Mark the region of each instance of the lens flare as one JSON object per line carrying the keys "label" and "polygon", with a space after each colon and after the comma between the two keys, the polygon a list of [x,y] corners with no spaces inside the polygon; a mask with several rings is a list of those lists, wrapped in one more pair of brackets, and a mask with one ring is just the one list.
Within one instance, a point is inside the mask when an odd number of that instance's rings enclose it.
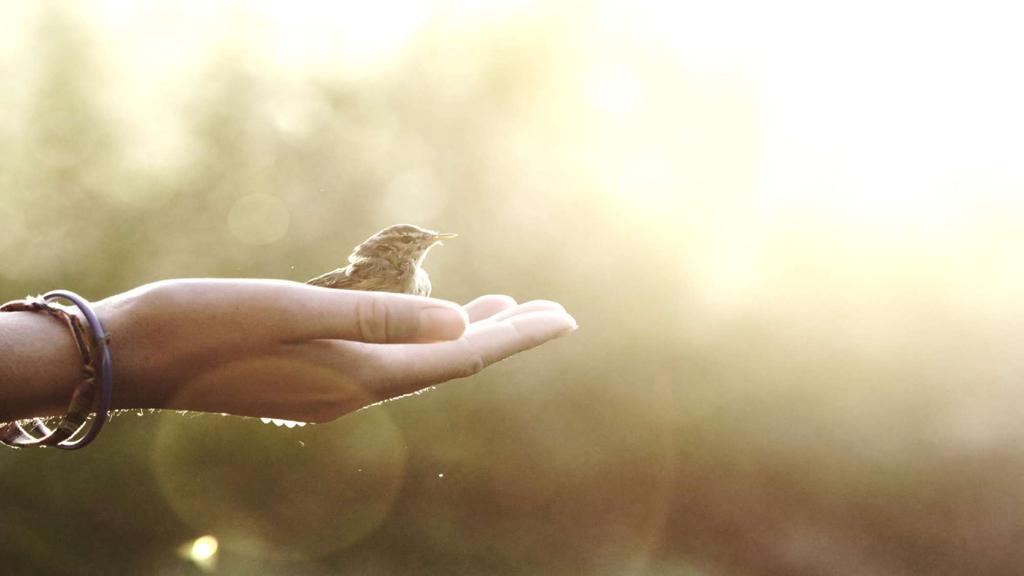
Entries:
{"label": "lens flare", "polygon": [[199,537],[192,541],[184,544],[178,549],[179,556],[193,563],[204,572],[212,572],[216,567],[217,554],[219,549],[219,544],[218,540],[215,536],[207,534]]}
{"label": "lens flare", "polygon": [[[217,535],[218,547],[249,557],[283,560],[315,559],[349,546],[376,530],[389,512],[405,475],[406,453],[404,438],[384,405],[349,415],[329,424],[293,428],[268,426],[255,419],[224,418],[208,415],[160,414],[152,459],[153,473],[164,497],[181,519],[198,529]],[[195,553],[212,550],[210,540],[195,543]]]}

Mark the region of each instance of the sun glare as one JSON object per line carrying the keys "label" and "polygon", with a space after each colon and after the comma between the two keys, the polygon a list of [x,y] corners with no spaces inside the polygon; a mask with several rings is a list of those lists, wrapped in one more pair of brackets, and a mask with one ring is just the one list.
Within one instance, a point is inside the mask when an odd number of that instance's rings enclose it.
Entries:
{"label": "sun glare", "polygon": [[[852,288],[933,277],[970,278],[971,284],[1011,266],[998,264],[1006,255],[991,249],[993,237],[1021,239],[1021,232],[1009,232],[1000,211],[1024,209],[1024,176],[1018,166],[1024,150],[1024,118],[1018,103],[1024,100],[1024,79],[1015,71],[1024,40],[1012,24],[1023,14],[1010,3],[985,2],[978,6],[879,2],[845,5],[794,0],[770,5],[746,1],[699,3],[611,2],[600,19],[604,44],[588,67],[583,86],[602,145],[595,165],[606,174],[606,192],[614,201],[649,218],[665,215],[682,235],[697,239],[702,247],[685,266],[716,299],[755,298],[770,282],[799,283],[798,277],[769,278],[758,272],[796,264],[796,269],[832,261]],[[990,253],[983,266],[970,254]]]}

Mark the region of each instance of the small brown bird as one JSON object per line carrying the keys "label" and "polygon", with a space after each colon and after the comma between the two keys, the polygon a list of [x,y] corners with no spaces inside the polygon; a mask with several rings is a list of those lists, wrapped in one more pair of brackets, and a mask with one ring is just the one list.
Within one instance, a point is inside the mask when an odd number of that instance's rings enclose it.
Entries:
{"label": "small brown bird", "polygon": [[348,265],[307,281],[307,284],[331,288],[393,292],[429,296],[431,292],[430,278],[421,265],[429,250],[443,240],[457,237],[455,233],[440,233],[408,224],[396,224],[383,229],[358,245],[348,257]]}
{"label": "small brown bird", "polygon": [[[397,224],[385,228],[358,245],[348,257],[348,265],[309,280],[307,284],[331,288],[393,292],[429,296],[431,292],[431,285],[428,274],[421,267],[428,250],[443,240],[457,237],[455,233],[440,233],[407,224]],[[262,422],[286,427],[305,426],[303,422],[263,417]]]}

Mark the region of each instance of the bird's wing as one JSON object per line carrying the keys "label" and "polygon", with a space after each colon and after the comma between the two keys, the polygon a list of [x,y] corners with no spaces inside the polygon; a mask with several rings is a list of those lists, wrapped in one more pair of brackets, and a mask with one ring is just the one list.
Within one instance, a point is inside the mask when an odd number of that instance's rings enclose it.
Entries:
{"label": "bird's wing", "polygon": [[377,291],[397,291],[390,278],[379,270],[381,264],[370,259],[366,259],[355,262],[344,268],[337,269],[307,281],[307,284],[329,288]]}
{"label": "bird's wing", "polygon": [[344,268],[339,268],[316,277],[309,280],[306,283],[311,285],[330,288],[345,288],[344,284],[351,282],[348,267]]}

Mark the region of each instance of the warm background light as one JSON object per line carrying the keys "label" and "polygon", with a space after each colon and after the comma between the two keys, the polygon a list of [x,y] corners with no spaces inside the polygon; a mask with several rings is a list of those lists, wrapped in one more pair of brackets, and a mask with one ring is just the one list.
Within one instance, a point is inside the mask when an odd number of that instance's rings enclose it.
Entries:
{"label": "warm background light", "polygon": [[[1022,563],[1022,406],[1024,145],[1021,9],[1011,2],[624,1],[138,2],[0,3],[0,288],[7,299],[65,286],[95,299],[157,279],[193,276],[267,277],[303,280],[342,264],[351,246],[388,223],[410,222],[461,234],[429,257],[436,296],[461,301],[492,292],[562,301],[581,323],[573,337],[494,367],[478,377],[361,412],[334,424],[290,429],[230,418],[169,414],[116,417],[99,443],[74,459],[28,451],[0,458],[0,515],[19,530],[3,532],[0,556],[12,572],[120,573],[178,573],[173,547],[200,531],[219,535],[218,570],[228,573],[335,573],[596,574],[934,574],[954,565],[969,573],[1014,573]],[[132,553],[109,559],[111,543]]]}

